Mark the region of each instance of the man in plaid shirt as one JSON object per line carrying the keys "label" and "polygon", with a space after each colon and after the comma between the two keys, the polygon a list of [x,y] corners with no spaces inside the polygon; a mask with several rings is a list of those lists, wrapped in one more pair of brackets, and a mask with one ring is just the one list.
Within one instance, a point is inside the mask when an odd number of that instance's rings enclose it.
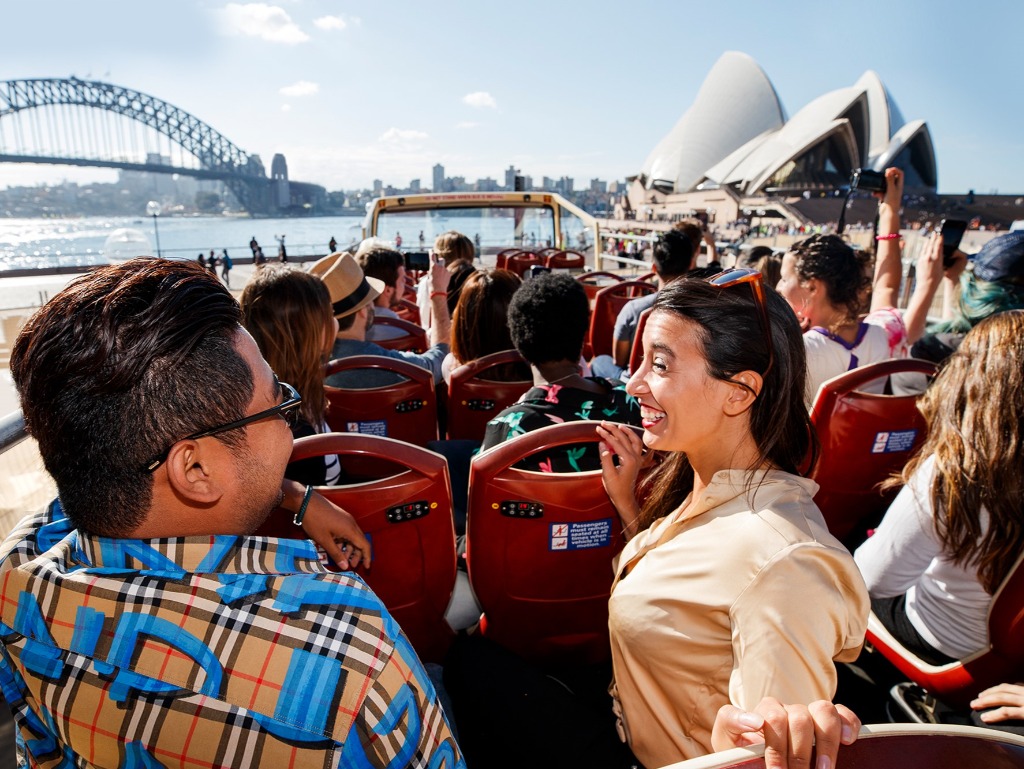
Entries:
{"label": "man in plaid shirt", "polygon": [[286,421],[300,401],[292,387],[278,381],[241,325],[238,305],[217,279],[191,262],[141,259],[97,270],[75,281],[33,316],[16,342],[11,365],[29,431],[37,440],[47,469],[57,482],[60,500],[22,522],[0,548],[0,685],[16,719],[22,756],[33,766],[124,767],[451,767],[465,766],[434,690],[410,644],[382,604],[356,575],[325,572],[310,541],[247,537],[279,504],[296,512],[296,520],[345,568],[368,559],[369,545],[352,518],[321,497],[282,480],[293,439]]}

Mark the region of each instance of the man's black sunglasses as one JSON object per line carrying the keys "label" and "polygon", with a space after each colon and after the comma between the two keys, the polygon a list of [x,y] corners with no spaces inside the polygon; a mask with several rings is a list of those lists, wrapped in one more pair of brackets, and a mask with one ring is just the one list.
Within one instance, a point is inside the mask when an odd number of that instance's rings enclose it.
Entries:
{"label": "man's black sunglasses", "polygon": [[[289,427],[295,427],[299,414],[297,410],[302,401],[301,396],[292,386],[284,382],[278,382],[284,395],[284,400],[279,404],[270,408],[245,417],[191,434],[179,440],[195,440],[240,428],[272,416],[280,416],[288,423]],[[150,473],[154,471],[165,462],[173,445],[149,462],[144,468],[145,472]]]}

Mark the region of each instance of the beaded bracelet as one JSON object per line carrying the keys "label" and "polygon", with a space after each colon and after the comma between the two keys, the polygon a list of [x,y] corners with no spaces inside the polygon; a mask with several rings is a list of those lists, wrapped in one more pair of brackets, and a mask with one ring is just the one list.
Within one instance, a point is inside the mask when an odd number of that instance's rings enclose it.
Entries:
{"label": "beaded bracelet", "polygon": [[900,233],[889,233],[891,234],[880,235],[876,235],[875,239],[878,241],[888,240],[892,240],[896,239],[900,237]]}
{"label": "beaded bracelet", "polygon": [[299,509],[295,514],[293,518],[293,523],[297,526],[301,526],[303,522],[304,518],[309,502],[314,490],[312,485],[307,485],[301,505]]}

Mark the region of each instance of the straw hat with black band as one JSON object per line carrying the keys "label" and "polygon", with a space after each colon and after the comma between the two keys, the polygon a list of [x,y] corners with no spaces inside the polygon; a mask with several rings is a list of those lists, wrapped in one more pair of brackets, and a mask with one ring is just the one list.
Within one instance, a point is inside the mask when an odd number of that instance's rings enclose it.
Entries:
{"label": "straw hat with black band", "polygon": [[339,252],[320,259],[311,266],[309,272],[319,277],[327,287],[330,295],[334,316],[340,319],[356,312],[371,303],[384,291],[385,285],[383,281],[371,277],[367,278],[353,256],[347,252]]}

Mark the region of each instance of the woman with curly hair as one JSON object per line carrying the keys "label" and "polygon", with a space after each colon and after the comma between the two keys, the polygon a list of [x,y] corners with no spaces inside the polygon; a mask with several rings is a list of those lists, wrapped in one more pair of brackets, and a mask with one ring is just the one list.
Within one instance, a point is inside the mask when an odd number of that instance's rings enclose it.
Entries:
{"label": "woman with curly hair", "polygon": [[919,407],[930,426],[927,440],[903,472],[905,484],[873,536],[857,549],[855,557],[870,591],[874,613],[901,643],[930,664],[945,664],[983,649],[988,645],[987,618],[993,595],[1024,550],[1024,522],[1019,504],[1024,497],[1024,465],[1021,458],[1024,411],[1024,310],[1015,310],[994,315],[973,327],[922,398]]}
{"label": "woman with curly hair", "polygon": [[885,329],[859,319],[867,308],[868,291],[871,285],[869,274],[869,255],[855,251],[836,235],[815,235],[793,245],[783,258],[777,290],[789,302],[801,323],[807,355],[808,377],[805,401],[810,407],[820,385],[825,381],[854,368],[891,358],[889,339]]}
{"label": "woman with curly hair", "polygon": [[[251,335],[275,374],[295,387],[302,398],[299,421],[292,429],[294,438],[329,432],[325,419],[327,403],[323,381],[323,368],[328,359],[338,327],[326,285],[318,277],[295,268],[275,267],[257,273],[244,288],[240,301],[243,325]],[[285,477],[305,484],[330,485],[340,483],[342,473],[338,457],[331,455],[293,462],[286,467]]]}

